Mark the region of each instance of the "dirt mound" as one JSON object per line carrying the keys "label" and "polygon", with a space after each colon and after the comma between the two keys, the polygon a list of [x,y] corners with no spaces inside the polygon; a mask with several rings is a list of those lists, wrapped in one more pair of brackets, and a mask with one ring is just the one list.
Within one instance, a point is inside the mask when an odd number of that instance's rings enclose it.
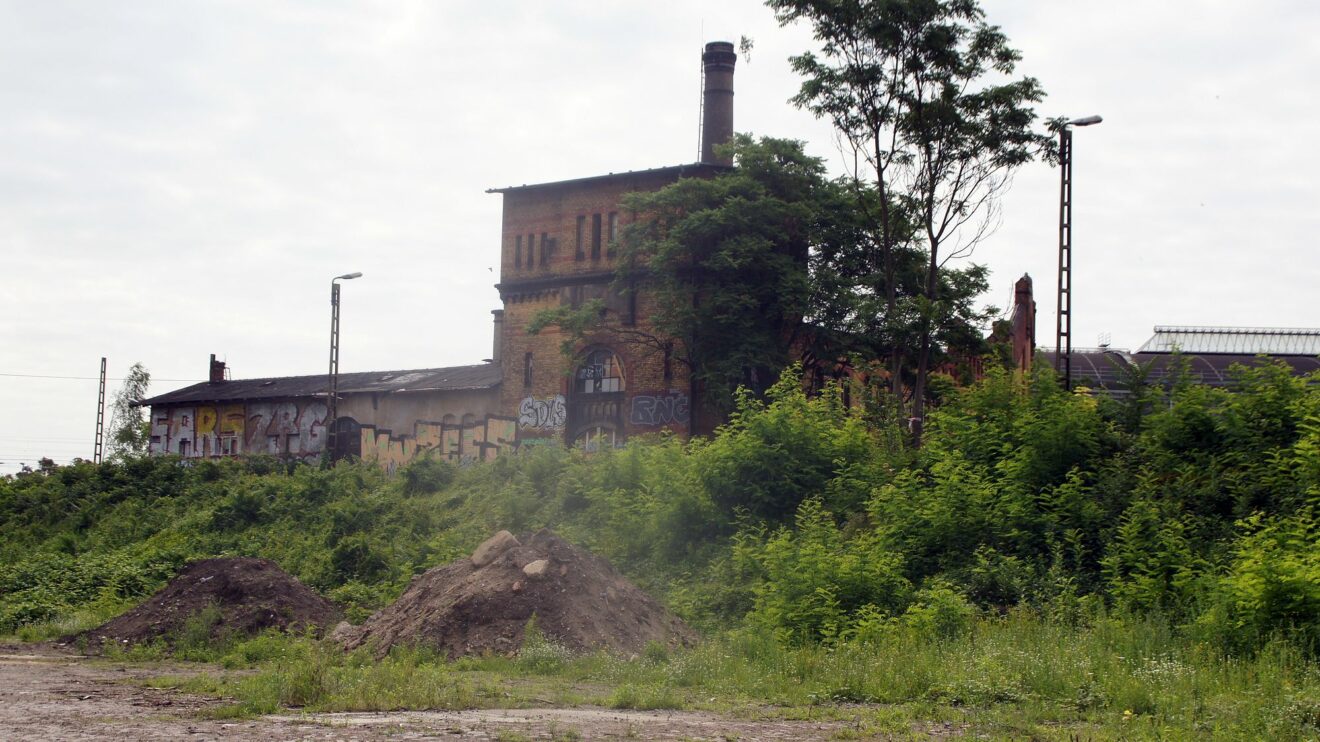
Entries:
{"label": "dirt mound", "polygon": [[82,635],[93,646],[110,641],[132,644],[147,642],[159,638],[172,642],[189,618],[213,606],[219,611],[210,629],[211,637],[225,635],[250,635],[271,627],[287,630],[333,626],[342,616],[335,605],[317,594],[269,560],[253,558],[217,558],[197,561],[188,565],[169,583],[144,603],[124,614]]}
{"label": "dirt mound", "polygon": [[525,627],[534,613],[540,630],[548,639],[577,651],[601,648],[634,654],[653,641],[672,646],[691,643],[696,635],[680,620],[620,574],[606,561],[571,545],[547,530],[518,540],[503,531],[479,547],[472,557],[430,570],[416,578],[397,601],[373,615],[361,626],[335,632],[348,649],[372,643],[382,656],[395,644],[433,646],[453,657],[486,652],[511,653],[521,647]]}

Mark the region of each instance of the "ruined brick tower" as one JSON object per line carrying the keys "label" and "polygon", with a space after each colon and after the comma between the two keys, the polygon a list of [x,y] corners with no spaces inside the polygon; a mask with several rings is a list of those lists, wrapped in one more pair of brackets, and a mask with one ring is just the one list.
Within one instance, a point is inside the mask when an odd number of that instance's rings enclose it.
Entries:
{"label": "ruined brick tower", "polygon": [[691,386],[686,372],[662,343],[619,342],[620,332],[602,332],[577,346],[571,360],[561,352],[562,334],[553,327],[531,336],[526,327],[541,310],[601,300],[606,308],[604,319],[608,328],[650,334],[651,299],[642,284],[638,291],[615,291],[616,241],[632,216],[619,205],[625,193],[656,190],[685,177],[712,177],[732,164],[715,156],[715,146],[726,142],[733,134],[733,74],[736,58],[732,42],[710,42],[702,55],[704,74],[701,159],[698,163],[490,190],[503,195],[499,294],[504,308],[495,312],[495,360],[501,367],[500,409],[517,416],[521,442],[561,440],[589,448],[617,445],[631,435],[667,429],[684,435],[707,426],[694,418]]}

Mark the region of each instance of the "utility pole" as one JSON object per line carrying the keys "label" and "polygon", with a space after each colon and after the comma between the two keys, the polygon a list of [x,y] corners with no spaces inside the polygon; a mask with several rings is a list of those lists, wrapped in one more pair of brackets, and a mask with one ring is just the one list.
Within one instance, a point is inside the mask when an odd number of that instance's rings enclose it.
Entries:
{"label": "utility pole", "polygon": [[337,281],[354,279],[362,276],[362,272],[354,272],[335,277],[332,281],[331,298],[332,315],[330,348],[328,394],[326,427],[327,425],[327,439],[325,456],[329,462],[333,462],[337,452],[337,396],[339,361],[339,344],[340,286]]}
{"label": "utility pole", "polygon": [[100,366],[99,391],[97,409],[97,417],[94,448],[93,463],[100,464],[103,456],[103,443],[104,421],[106,389],[107,363],[107,358],[102,356]]}
{"label": "utility pole", "polygon": [[1065,122],[1059,129],[1059,156],[1061,175],[1059,233],[1059,252],[1056,327],[1055,372],[1061,375],[1065,389],[1071,389],[1072,282],[1073,267],[1072,259],[1072,126],[1087,126],[1101,123],[1102,117],[1094,115]]}

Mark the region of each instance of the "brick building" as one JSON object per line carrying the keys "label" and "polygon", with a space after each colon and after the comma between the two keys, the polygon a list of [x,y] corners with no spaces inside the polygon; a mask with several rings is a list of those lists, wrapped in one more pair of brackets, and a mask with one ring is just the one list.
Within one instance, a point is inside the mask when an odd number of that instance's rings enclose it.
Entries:
{"label": "brick building", "polygon": [[[711,177],[732,165],[715,154],[715,146],[728,140],[733,134],[733,74],[736,58],[731,42],[711,42],[703,52],[704,82],[702,161],[698,163],[490,190],[503,196],[500,294],[504,309],[496,311],[496,358],[502,369],[500,408],[517,412],[520,434],[524,439],[551,438],[586,447],[617,444],[631,435],[668,430],[682,434],[713,427],[706,421],[694,420],[693,393],[686,369],[676,363],[664,342],[620,342],[622,337],[656,337],[649,321],[652,300],[642,284],[616,291],[616,241],[624,225],[633,217],[620,206],[625,193],[657,190],[684,177]],[[576,307],[594,299],[604,302],[606,328],[580,345],[571,359],[562,352],[563,335],[552,327],[532,336],[526,329],[538,312],[563,306]]]}
{"label": "brick building", "polygon": [[[684,435],[714,427],[694,413],[689,375],[663,343],[619,343],[620,335],[650,332],[651,298],[645,290],[615,291],[616,240],[631,217],[620,205],[625,193],[657,190],[684,177],[710,177],[732,166],[713,150],[733,135],[734,46],[727,42],[711,42],[704,48],[702,159],[697,163],[489,190],[503,197],[499,291],[503,308],[494,310],[494,347],[491,363],[448,368],[341,374],[337,407],[336,456],[359,456],[393,468],[424,451],[437,450],[451,460],[487,459],[519,446],[560,441],[589,448],[618,445],[630,435],[667,430]],[[152,453],[197,458],[262,453],[307,459],[323,455],[326,443],[328,379],[325,374],[230,381],[223,365],[212,357],[211,380],[141,402],[152,407]],[[526,329],[538,311],[602,299],[606,329],[577,346],[571,358],[562,352],[563,335],[553,327],[533,336]]]}

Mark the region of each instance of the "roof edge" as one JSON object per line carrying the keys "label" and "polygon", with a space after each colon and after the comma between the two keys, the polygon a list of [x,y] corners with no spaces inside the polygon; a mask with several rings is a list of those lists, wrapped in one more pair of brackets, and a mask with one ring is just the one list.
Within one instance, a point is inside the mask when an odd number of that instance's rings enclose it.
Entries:
{"label": "roof edge", "polygon": [[733,167],[716,163],[697,162],[640,170],[634,170],[555,181],[493,188],[484,191],[489,194],[499,193],[503,194],[513,192],[570,185],[582,185],[594,182],[641,176],[663,175],[672,173],[682,177],[685,173],[702,171],[721,172],[732,171]]}

